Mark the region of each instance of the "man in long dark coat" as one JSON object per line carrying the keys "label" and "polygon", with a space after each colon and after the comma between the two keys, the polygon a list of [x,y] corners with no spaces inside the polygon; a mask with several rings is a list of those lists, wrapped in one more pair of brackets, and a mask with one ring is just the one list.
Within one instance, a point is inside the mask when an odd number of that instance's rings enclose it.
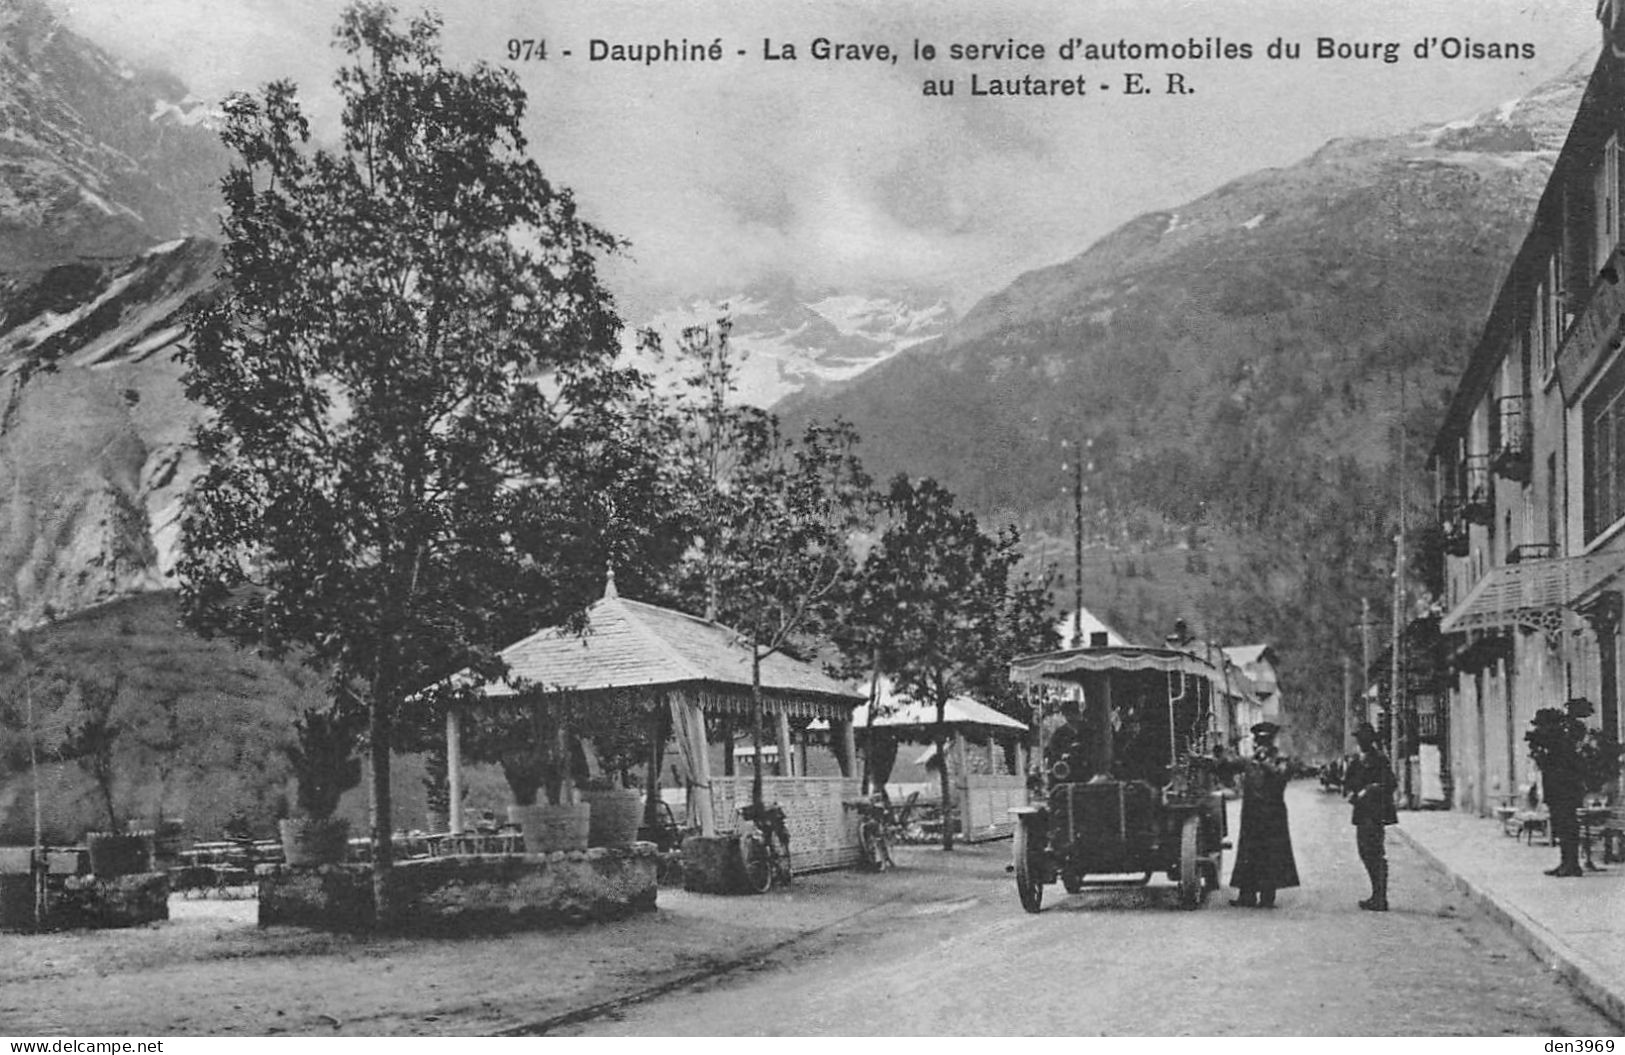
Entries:
{"label": "man in long dark coat", "polygon": [[1536,713],[1536,724],[1541,725],[1544,716],[1551,716],[1544,724],[1550,726],[1549,733],[1552,748],[1540,762],[1543,796],[1548,809],[1552,834],[1560,849],[1560,864],[1544,874],[1556,877],[1579,877],[1585,875],[1579,861],[1579,826],[1577,812],[1583,801],[1586,790],[1579,749],[1585,735],[1584,719],[1594,712],[1589,700],[1578,698],[1566,701],[1566,715],[1549,708]]}
{"label": "man in long dark coat", "polygon": [[1299,886],[1283,794],[1288,780],[1288,767],[1274,744],[1279,726],[1265,721],[1252,727],[1254,750],[1242,776],[1242,803],[1237,856],[1230,883],[1240,894],[1231,904],[1236,906],[1269,908],[1274,906],[1277,889]]}

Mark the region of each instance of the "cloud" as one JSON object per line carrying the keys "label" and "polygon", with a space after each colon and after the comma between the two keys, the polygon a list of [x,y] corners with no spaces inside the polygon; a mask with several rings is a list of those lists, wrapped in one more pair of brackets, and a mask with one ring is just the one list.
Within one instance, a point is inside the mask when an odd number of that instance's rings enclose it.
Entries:
{"label": "cloud", "polygon": [[[1332,137],[1451,119],[1514,97],[1561,70],[1596,36],[1589,6],[1568,0],[1374,0],[1358,5],[1317,0],[1098,0],[1088,5],[1049,0],[764,5],[757,0],[484,0],[442,4],[448,60],[504,62],[509,38],[548,39],[550,60],[515,65],[531,96],[530,137],[549,176],[574,188],[587,214],[633,244],[632,256],[608,269],[628,305],[720,292],[769,278],[834,290],[901,284],[947,287],[959,304],[998,288],[1022,270],[1063,260],[1142,211],[1173,207],[1257,167],[1290,164]],[[173,69],[205,99],[285,75],[299,81],[322,128],[335,113],[327,86],[339,57],[328,44],[343,0],[61,0],[70,24],[131,61]],[[1084,67],[1092,87],[1085,99],[928,99],[919,92],[923,77],[957,76],[965,93],[970,64],[814,62],[807,46],[818,35],[849,42],[885,42],[909,56],[913,43],[1041,41],[1052,51],[1045,63],[988,66],[999,73],[1072,74],[1052,58],[1064,38],[1248,41],[1260,52],[1254,60],[1187,64],[1195,95],[1123,97],[1123,64]],[[1262,49],[1276,35],[1311,43],[1316,35],[1407,40],[1430,33],[1537,42],[1536,62],[1372,64],[1268,61]],[[724,60],[646,65],[586,61],[593,38],[619,42],[722,40]],[[762,60],[763,38],[797,46],[797,62]],[[1163,69],[1147,67],[1149,82],[1160,86]]]}

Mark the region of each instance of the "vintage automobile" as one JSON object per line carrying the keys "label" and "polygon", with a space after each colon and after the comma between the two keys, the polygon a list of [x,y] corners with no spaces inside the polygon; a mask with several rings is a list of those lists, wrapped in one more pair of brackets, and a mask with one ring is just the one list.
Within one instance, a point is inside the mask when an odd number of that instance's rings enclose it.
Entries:
{"label": "vintage automobile", "polygon": [[1227,828],[1222,782],[1224,765],[1222,748],[1233,726],[1234,703],[1245,680],[1216,653],[1212,659],[1185,649],[1101,645],[1019,657],[1012,662],[1011,680],[1034,687],[1053,709],[1056,698],[1070,696],[1079,712],[1079,731],[1068,739],[1069,751],[1058,757],[1046,748],[1043,804],[1011,808],[1015,819],[1013,871],[1021,904],[1030,914],[1040,911],[1045,886],[1059,879],[1068,893],[1078,893],[1088,883],[1143,885],[1160,872],[1177,884],[1179,904],[1196,909],[1220,883]]}

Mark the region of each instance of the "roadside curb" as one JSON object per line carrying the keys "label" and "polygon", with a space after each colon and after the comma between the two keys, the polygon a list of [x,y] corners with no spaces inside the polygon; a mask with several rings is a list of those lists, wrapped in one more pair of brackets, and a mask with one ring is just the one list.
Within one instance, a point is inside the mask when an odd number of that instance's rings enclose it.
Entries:
{"label": "roadside curb", "polygon": [[1454,887],[1481,908],[1492,918],[1505,927],[1543,963],[1577,991],[1585,999],[1619,1026],[1625,1030],[1625,992],[1603,979],[1602,972],[1587,964],[1567,943],[1522,911],[1504,903],[1493,894],[1454,870],[1435,853],[1405,831],[1402,824],[1388,829],[1396,833],[1431,866],[1450,879]]}

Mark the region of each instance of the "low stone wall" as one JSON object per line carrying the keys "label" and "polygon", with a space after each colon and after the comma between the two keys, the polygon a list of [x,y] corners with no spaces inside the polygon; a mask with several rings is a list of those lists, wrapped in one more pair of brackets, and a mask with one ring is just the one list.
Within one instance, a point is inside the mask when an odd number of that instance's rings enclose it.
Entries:
{"label": "low stone wall", "polygon": [[129,927],[169,919],[170,880],[167,873],[144,873],[102,879],[88,874],[64,876],[59,890],[53,882],[48,888],[46,929],[109,928]]}
{"label": "low stone wall", "polygon": [[[395,864],[391,880],[401,916],[392,930],[415,933],[462,934],[556,927],[624,918],[656,908],[656,846],[640,842],[629,848],[603,848],[548,854],[462,855],[404,861]],[[293,925],[330,930],[371,930],[377,925],[369,866],[356,864],[304,867],[279,864],[258,867],[260,926]]]}

